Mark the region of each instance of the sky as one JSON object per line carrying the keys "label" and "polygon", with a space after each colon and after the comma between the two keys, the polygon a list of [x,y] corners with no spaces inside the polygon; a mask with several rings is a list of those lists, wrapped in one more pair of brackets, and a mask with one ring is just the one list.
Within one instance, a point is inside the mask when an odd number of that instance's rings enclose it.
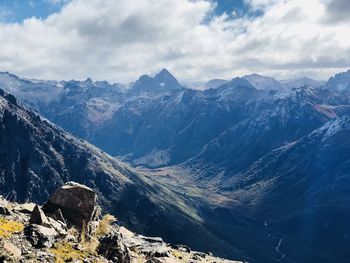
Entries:
{"label": "sky", "polygon": [[90,77],[96,80],[106,80],[114,82],[131,82],[143,74],[153,74],[163,68],[170,70],[178,79],[186,81],[203,81],[215,78],[231,79],[237,76],[254,73],[272,76],[278,79],[283,79],[307,76],[319,79],[326,79],[333,74],[350,69],[350,1],[346,0],[175,0],[0,0],[0,71],[8,71],[28,78],[51,79],[84,79]]}

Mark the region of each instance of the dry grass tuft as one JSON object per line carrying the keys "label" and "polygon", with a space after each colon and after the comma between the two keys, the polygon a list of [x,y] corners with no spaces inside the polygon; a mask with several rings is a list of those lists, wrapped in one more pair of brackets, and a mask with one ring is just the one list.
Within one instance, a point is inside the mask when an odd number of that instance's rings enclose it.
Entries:
{"label": "dry grass tuft", "polygon": [[99,224],[96,231],[96,236],[99,237],[103,236],[111,232],[112,225],[111,227],[111,225],[116,219],[115,217],[109,214],[107,214],[103,216],[103,217],[99,223]]}
{"label": "dry grass tuft", "polygon": [[55,262],[57,263],[68,262],[81,261],[89,256],[90,255],[86,252],[81,251],[73,248],[71,244],[67,243],[59,243],[54,245],[56,247],[49,250],[55,255]]}
{"label": "dry grass tuft", "polygon": [[24,226],[22,223],[13,221],[0,217],[0,238],[6,238],[10,237],[15,233],[23,232]]}

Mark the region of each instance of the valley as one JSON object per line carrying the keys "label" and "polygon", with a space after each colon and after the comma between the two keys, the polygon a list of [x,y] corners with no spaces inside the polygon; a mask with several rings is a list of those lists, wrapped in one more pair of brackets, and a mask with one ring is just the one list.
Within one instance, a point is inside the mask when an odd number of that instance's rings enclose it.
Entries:
{"label": "valley", "polygon": [[[69,180],[74,180],[92,187],[101,197],[103,209],[119,216],[122,222],[131,229],[147,235],[161,235],[167,242],[187,244],[198,250],[211,251],[218,256],[251,262],[346,262],[350,230],[346,224],[349,213],[346,203],[349,199],[350,131],[350,71],[337,74],[325,83],[306,78],[283,81],[255,74],[226,81],[221,80],[209,81],[209,89],[195,90],[184,87],[168,70],[164,69],[153,77],[144,75],[132,84],[112,84],[101,81],[43,81],[23,79],[9,73],[0,73],[0,87],[16,96],[17,100],[6,92],[2,93],[2,128],[1,132],[2,154],[12,152],[1,163],[2,178],[0,186],[1,193],[19,201],[31,200],[39,202],[47,198],[54,188]],[[19,153],[12,150],[23,141],[31,142],[28,146],[19,148]],[[49,96],[43,91],[54,90],[56,96]]]}

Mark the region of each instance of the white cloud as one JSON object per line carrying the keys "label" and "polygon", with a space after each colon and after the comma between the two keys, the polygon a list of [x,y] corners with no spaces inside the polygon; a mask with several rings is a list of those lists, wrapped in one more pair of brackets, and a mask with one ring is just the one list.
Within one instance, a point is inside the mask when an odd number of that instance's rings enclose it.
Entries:
{"label": "white cloud", "polygon": [[52,79],[86,78],[88,76],[98,79],[107,79],[113,81],[130,81],[144,73],[152,73],[163,67],[169,68],[179,79],[199,80],[217,77],[231,78],[235,76],[252,72],[273,75],[281,78],[306,74],[316,77],[324,77],[350,67],[350,48],[348,38],[350,30],[347,22],[327,23],[325,18],[328,14],[329,6],[324,0],[292,1],[248,0],[252,9],[262,9],[264,14],[256,18],[246,17],[230,20],[227,16],[215,17],[208,22],[208,15],[212,14],[214,6],[212,2],[201,0],[194,1],[184,0],[140,0],[136,1],[124,0],[72,0],[59,13],[54,14],[44,20],[33,18],[26,20],[21,24],[0,24],[0,69],[10,71],[29,77]]}

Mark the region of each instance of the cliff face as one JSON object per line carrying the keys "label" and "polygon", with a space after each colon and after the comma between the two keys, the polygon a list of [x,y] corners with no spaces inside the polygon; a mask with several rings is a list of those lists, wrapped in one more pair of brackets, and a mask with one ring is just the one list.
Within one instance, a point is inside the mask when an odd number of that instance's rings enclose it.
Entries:
{"label": "cliff face", "polygon": [[159,237],[148,237],[136,234],[123,227],[112,215],[98,215],[100,210],[97,204],[96,194],[92,189],[80,184],[69,182],[57,190],[45,204],[42,208],[32,203],[22,204],[7,201],[0,196],[0,262],[7,262],[112,262],[128,263],[145,262],[151,263],[156,262],[170,263],[181,262],[228,262],[236,262],[213,257],[210,253],[204,253],[193,251],[188,247],[179,245],[173,247],[166,243]]}

